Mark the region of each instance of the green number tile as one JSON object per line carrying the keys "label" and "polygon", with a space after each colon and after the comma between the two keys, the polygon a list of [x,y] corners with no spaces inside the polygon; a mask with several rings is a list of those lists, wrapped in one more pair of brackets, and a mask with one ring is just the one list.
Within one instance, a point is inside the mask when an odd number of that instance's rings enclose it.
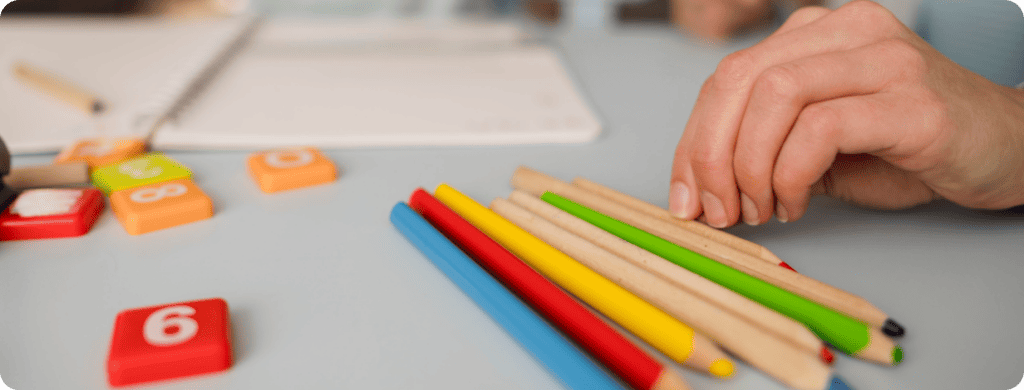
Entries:
{"label": "green number tile", "polygon": [[92,181],[94,185],[108,195],[113,192],[125,189],[172,180],[187,178],[191,178],[191,172],[187,167],[160,153],[150,153],[142,156],[99,168],[92,172]]}

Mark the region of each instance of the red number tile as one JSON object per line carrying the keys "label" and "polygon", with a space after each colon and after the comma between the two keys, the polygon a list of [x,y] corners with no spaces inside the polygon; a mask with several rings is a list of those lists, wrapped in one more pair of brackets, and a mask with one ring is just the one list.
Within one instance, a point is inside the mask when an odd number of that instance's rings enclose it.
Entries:
{"label": "red number tile", "polygon": [[229,337],[229,316],[226,302],[218,298],[178,303],[122,311],[116,318],[107,367],[109,384],[116,387],[223,371],[230,367],[232,358]]}
{"label": "red number tile", "polygon": [[0,240],[16,240],[72,237],[84,235],[89,231],[104,208],[104,201],[101,191],[94,189],[35,189],[22,192],[9,207],[0,214]]}

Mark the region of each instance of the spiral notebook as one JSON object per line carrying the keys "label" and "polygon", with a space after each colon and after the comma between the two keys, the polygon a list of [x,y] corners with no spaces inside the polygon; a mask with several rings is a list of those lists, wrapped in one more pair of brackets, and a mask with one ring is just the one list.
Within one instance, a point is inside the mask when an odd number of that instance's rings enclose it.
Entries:
{"label": "spiral notebook", "polygon": [[486,145],[587,142],[600,133],[600,125],[552,49],[527,42],[520,28],[506,23],[437,24],[405,20],[293,19],[280,18],[256,22],[251,16],[184,27],[149,23],[112,25],[85,21],[71,29],[44,28],[37,25],[0,30],[0,43],[20,34],[36,48],[47,48],[20,58],[53,70],[108,99],[113,111],[95,121],[10,80],[0,79],[0,88],[14,92],[0,98],[0,123],[18,123],[0,131],[13,153],[51,152],[77,139],[93,136],[129,134],[148,137],[151,148],[159,150],[192,149],[250,149],[305,145],[329,148],[429,145]]}
{"label": "spiral notebook", "polygon": [[[0,129],[0,135],[13,154],[53,152],[79,139],[100,136],[147,136],[196,83],[201,75],[253,26],[253,17],[241,17],[184,24],[175,22],[146,19],[83,18],[79,19],[15,18],[6,17],[0,21]],[[10,70],[14,61],[23,61],[55,73],[104,99],[109,109],[100,117],[92,118],[17,81]]]}

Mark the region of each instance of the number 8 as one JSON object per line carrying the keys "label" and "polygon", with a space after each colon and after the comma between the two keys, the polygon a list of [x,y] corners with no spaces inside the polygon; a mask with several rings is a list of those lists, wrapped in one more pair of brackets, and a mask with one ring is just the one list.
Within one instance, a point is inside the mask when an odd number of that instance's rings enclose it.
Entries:
{"label": "number 8", "polygon": [[[170,346],[183,343],[193,338],[198,333],[198,323],[192,318],[187,316],[195,315],[196,311],[193,307],[183,305],[164,308],[156,311],[149,316],[146,320],[143,327],[143,335],[146,342],[155,346]],[[166,333],[168,328],[177,327],[177,331],[171,334]]]}
{"label": "number 8", "polygon": [[130,199],[136,203],[148,203],[157,201],[169,197],[179,196],[185,194],[188,190],[185,186],[179,183],[174,183],[155,188],[145,188],[134,192],[130,195]]}

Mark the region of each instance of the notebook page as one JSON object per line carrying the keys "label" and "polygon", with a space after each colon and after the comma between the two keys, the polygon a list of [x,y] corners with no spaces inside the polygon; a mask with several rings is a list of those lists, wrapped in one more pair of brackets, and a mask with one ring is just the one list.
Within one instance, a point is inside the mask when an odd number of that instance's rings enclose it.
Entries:
{"label": "notebook page", "polygon": [[256,50],[242,54],[226,69],[176,125],[161,129],[152,140],[154,146],[163,149],[245,149],[305,145],[333,148],[424,145],[475,145],[589,142],[600,133],[600,125],[572,83],[555,52],[542,46],[495,46],[472,50],[436,47],[429,50],[393,50],[359,45],[355,47],[298,51]]}
{"label": "notebook page", "polygon": [[[145,135],[146,126],[182,93],[190,82],[252,18],[239,18],[183,24],[167,21],[144,19],[85,18],[77,19],[9,18],[0,23],[0,124],[0,134],[13,153],[53,152],[80,138],[107,135]],[[106,101],[108,110],[99,120],[93,120],[86,115],[19,82],[10,70],[13,63],[20,60],[52,72],[94,93]]]}

